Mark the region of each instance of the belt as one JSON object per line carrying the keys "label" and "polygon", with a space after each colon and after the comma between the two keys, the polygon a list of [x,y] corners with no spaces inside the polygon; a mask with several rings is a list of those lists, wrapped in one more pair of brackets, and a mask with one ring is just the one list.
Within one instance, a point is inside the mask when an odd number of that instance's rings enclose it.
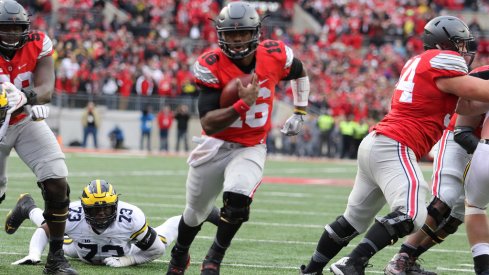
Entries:
{"label": "belt", "polygon": [[225,141],[221,147],[221,148],[228,149],[236,149],[241,148],[246,146],[243,145],[238,143],[230,142]]}
{"label": "belt", "polygon": [[481,139],[479,142],[479,143],[488,144],[489,144],[489,139]]}

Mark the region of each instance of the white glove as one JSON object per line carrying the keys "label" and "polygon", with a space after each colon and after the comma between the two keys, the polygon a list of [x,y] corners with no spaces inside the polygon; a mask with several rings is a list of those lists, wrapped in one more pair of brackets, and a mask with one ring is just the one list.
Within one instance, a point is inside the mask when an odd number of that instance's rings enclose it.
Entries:
{"label": "white glove", "polygon": [[40,258],[34,256],[29,255],[19,260],[12,263],[10,264],[15,265],[35,265],[39,263],[40,263]]}
{"label": "white glove", "polygon": [[8,112],[11,113],[18,109],[27,103],[27,99],[26,95],[13,84],[9,82],[3,82],[1,86],[2,90],[6,91],[9,107],[9,108]]}
{"label": "white glove", "polygon": [[287,136],[293,136],[297,135],[301,132],[303,123],[304,122],[303,115],[298,114],[294,114],[290,117],[289,117],[285,123],[280,131]]}
{"label": "white glove", "polygon": [[124,256],[120,257],[109,257],[104,259],[103,261],[105,264],[105,265],[113,267],[123,267],[127,266],[134,265],[134,264],[130,257]]}
{"label": "white glove", "polygon": [[42,105],[33,105],[31,109],[31,116],[32,120],[39,121],[48,118],[50,109],[49,108],[48,106]]}

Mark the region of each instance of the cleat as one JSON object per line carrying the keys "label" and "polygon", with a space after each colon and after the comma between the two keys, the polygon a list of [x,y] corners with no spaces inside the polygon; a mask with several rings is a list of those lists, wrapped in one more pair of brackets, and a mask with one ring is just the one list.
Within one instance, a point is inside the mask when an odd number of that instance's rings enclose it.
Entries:
{"label": "cleat", "polygon": [[301,265],[299,272],[299,275],[321,275],[323,274],[322,271],[310,271],[306,270],[306,266],[305,265]]}
{"label": "cleat", "polygon": [[189,267],[190,263],[190,254],[186,253],[182,255],[178,255],[175,251],[176,250],[175,246],[172,250],[171,257],[166,275],[184,275],[187,268]]}
{"label": "cleat", "polygon": [[365,261],[361,259],[357,259],[349,257],[344,257],[335,263],[331,265],[330,270],[332,272],[336,275],[365,275],[365,269],[368,265],[368,261]]}
{"label": "cleat", "polygon": [[425,270],[422,268],[421,267],[419,261],[422,261],[415,258],[411,257],[410,258],[410,265],[406,270],[406,274],[409,275],[437,275],[437,273],[431,271]]}
{"label": "cleat", "polygon": [[384,269],[384,274],[387,275],[406,275],[406,271],[407,269],[410,265],[410,258],[408,254],[406,253],[396,253],[391,260]]}
{"label": "cleat", "polygon": [[43,271],[43,274],[61,275],[78,275],[77,271],[71,267],[69,263],[64,256],[64,253],[62,249],[57,250],[54,254],[49,253],[47,259],[45,267]]}
{"label": "cleat", "polygon": [[7,234],[14,234],[20,226],[24,220],[29,219],[29,214],[32,209],[37,208],[34,201],[30,194],[24,193],[26,194],[21,194],[15,206],[7,215],[5,223],[5,230]]}
{"label": "cleat", "polygon": [[203,262],[201,268],[201,275],[219,275],[220,273],[220,266],[221,262],[215,259],[210,258],[206,257]]}

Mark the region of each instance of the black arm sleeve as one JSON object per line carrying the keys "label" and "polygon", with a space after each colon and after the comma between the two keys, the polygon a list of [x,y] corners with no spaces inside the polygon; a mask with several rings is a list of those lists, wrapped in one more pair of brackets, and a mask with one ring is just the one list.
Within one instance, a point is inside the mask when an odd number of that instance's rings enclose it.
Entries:
{"label": "black arm sleeve", "polygon": [[301,77],[303,72],[303,66],[302,62],[298,59],[294,57],[293,61],[291,65],[290,71],[287,77],[281,80],[287,80],[296,79]]}
{"label": "black arm sleeve", "polygon": [[146,234],[142,240],[141,240],[134,244],[143,251],[149,249],[153,244],[156,239],[157,235],[156,231],[152,228],[148,226],[148,230]]}
{"label": "black arm sleeve", "polygon": [[479,142],[479,140],[473,133],[473,127],[459,126],[454,128],[454,139],[460,146],[466,150],[468,154],[472,154],[475,150]]}
{"label": "black arm sleeve", "polygon": [[204,117],[206,113],[213,110],[220,109],[220,100],[221,90],[208,88],[208,87],[199,86],[200,90],[198,101],[198,105],[199,117],[200,118]]}

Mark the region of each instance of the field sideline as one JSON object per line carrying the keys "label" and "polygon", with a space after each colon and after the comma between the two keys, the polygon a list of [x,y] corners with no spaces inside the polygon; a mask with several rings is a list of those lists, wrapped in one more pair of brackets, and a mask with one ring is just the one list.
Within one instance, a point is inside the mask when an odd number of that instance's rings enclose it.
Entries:
{"label": "field sideline", "polygon": [[[316,161],[270,158],[267,162],[264,181],[255,196],[250,219],[239,231],[223,262],[221,274],[298,274],[298,267],[309,259],[323,230],[324,225],[343,212],[355,173],[356,163],[349,161]],[[185,201],[185,181],[187,170],[184,156],[147,156],[139,154],[130,155],[67,153],[67,161],[70,171],[71,199],[75,200],[80,196],[82,187],[95,178],[104,178],[114,184],[122,200],[139,206],[146,213],[149,225],[157,226],[167,218],[181,214]],[[472,261],[463,226],[456,234],[423,256],[423,266],[440,274],[473,274]],[[10,263],[21,258],[27,254],[30,236],[36,228],[27,220],[15,235],[0,234],[0,274],[41,274],[43,265],[33,266],[11,266]],[[33,175],[14,154],[9,160],[8,167],[9,185],[6,199],[0,206],[0,216],[2,225],[8,211],[15,203],[20,193],[31,192],[41,208],[43,207],[40,193]],[[167,253],[157,261],[139,266],[119,269],[102,266],[90,266],[75,260],[70,261],[81,274],[163,274],[166,270],[169,257]],[[199,274],[199,265],[213,239],[216,227],[206,223],[191,248],[192,263],[187,274]],[[370,260],[373,267],[366,269],[369,274],[383,274],[382,270],[386,263],[399,248],[400,242],[387,248]],[[361,238],[357,237],[338,257],[346,255]],[[431,178],[431,166],[423,165],[426,180]],[[380,214],[388,213],[386,208]]]}

